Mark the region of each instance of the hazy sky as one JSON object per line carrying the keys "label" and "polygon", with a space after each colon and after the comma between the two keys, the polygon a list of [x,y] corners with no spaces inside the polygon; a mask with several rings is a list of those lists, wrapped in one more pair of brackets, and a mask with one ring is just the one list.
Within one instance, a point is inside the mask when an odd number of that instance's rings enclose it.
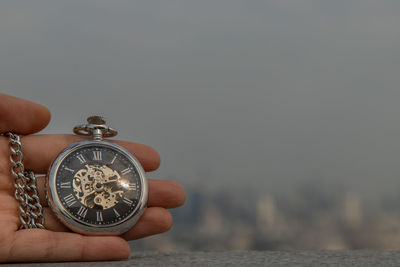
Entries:
{"label": "hazy sky", "polygon": [[400,1],[352,0],[318,1],[310,0],[242,1],[232,0],[176,1],[0,1],[0,91],[42,103],[51,109],[53,118],[46,132],[56,133],[69,132],[89,114],[99,113],[109,118],[110,124],[120,130],[120,138],[150,144],[159,150],[163,160],[161,170],[149,177],[176,179],[186,185],[195,184],[221,187],[225,183],[237,187],[248,185],[266,191],[281,190],[309,180],[319,180],[327,184],[344,183],[351,190],[370,193],[397,192],[400,187]]}

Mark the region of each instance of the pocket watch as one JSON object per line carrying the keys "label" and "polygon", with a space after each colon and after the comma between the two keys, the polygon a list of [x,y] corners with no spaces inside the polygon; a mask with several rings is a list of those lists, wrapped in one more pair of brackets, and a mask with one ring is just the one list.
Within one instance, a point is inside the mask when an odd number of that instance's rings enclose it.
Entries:
{"label": "pocket watch", "polygon": [[146,208],[148,193],[148,187],[144,172],[139,162],[130,152],[118,145],[104,140],[104,138],[115,136],[117,131],[107,126],[105,119],[99,116],[92,116],[87,119],[88,123],[74,127],[74,133],[86,136],[92,136],[92,140],[81,141],[68,146],[64,151],[60,153],[51,165],[48,172],[46,183],[46,194],[49,206],[61,222],[70,229],[76,232],[88,235],[117,235],[128,231],[138,220]]}

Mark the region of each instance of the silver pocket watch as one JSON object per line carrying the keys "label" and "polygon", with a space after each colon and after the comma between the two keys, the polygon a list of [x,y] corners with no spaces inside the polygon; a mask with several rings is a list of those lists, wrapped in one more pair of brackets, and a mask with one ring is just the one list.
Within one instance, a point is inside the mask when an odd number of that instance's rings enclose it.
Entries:
{"label": "silver pocket watch", "polygon": [[92,140],[80,141],[69,146],[61,153],[57,157],[50,167],[47,177],[46,186],[46,192],[49,205],[59,220],[70,229],[76,232],[89,235],[117,235],[128,231],[138,220],[146,208],[148,193],[148,187],[144,172],[139,162],[130,152],[118,145],[104,140],[104,138],[115,136],[117,131],[107,126],[104,118],[97,116],[88,117],[88,124],[79,125],[74,128],[74,133],[79,135],[92,136]]}

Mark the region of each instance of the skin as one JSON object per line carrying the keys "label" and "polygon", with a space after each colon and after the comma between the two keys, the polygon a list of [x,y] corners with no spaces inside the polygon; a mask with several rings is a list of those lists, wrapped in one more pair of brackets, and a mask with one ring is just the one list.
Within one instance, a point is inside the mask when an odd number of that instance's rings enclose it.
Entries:
{"label": "skin", "polygon": [[[14,190],[13,178],[10,171],[11,166],[9,160],[10,155],[8,138],[0,135],[0,262],[42,262],[65,261],[96,261],[125,259],[129,257],[130,249],[127,241],[165,232],[172,227],[172,217],[167,209],[179,207],[185,202],[185,193],[183,188],[175,182],[166,180],[149,180],[149,190],[148,207],[136,225],[121,236],[86,236],[71,232],[56,219],[45,201],[44,182],[44,177],[38,177],[38,185],[39,195],[43,209],[46,230],[38,229],[26,229],[18,230],[21,224],[19,220],[18,203],[14,196]],[[22,135],[22,148],[25,168],[32,170],[36,173],[46,173],[51,163],[60,152],[67,146],[84,138],[72,135],[31,135],[43,129],[50,122],[50,111],[45,107],[29,101],[6,95],[0,93],[0,133],[12,132]],[[156,170],[160,163],[159,154],[152,148],[146,145],[123,141],[113,141],[129,150],[140,161],[144,169],[148,172]]]}

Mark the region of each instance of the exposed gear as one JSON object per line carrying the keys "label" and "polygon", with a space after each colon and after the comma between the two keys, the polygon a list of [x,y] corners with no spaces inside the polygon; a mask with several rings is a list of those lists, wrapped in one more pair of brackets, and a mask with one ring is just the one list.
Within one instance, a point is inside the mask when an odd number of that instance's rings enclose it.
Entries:
{"label": "exposed gear", "polygon": [[97,206],[106,209],[110,208],[116,205],[121,197],[122,197],[123,191],[120,185],[121,178],[117,171],[113,170],[105,165],[92,165],[86,164],[84,168],[78,171],[74,176],[73,185],[74,192],[78,200],[84,205],[90,208]]}

